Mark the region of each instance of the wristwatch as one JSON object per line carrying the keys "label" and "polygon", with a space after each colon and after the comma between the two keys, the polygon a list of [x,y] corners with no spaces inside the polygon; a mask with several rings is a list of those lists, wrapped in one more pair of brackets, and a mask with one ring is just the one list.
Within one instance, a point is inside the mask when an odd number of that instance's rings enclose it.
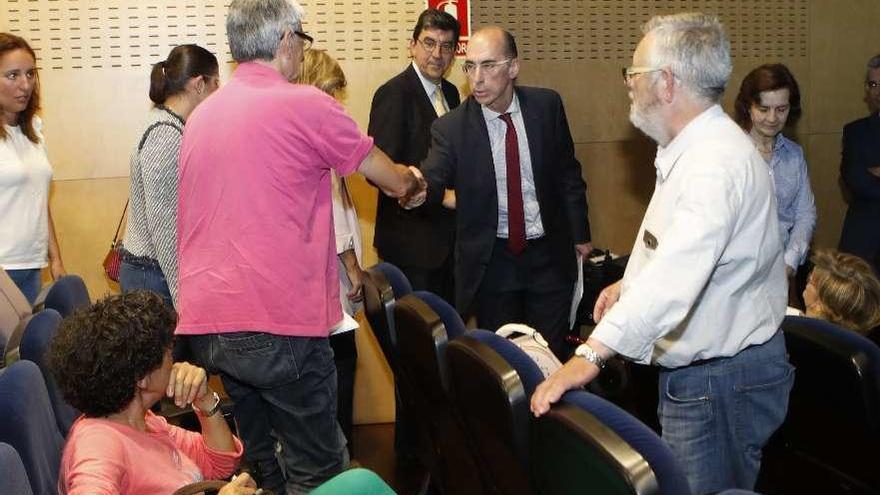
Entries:
{"label": "wristwatch", "polygon": [[574,354],[581,357],[585,359],[589,362],[597,366],[601,371],[606,365],[606,361],[599,356],[592,347],[585,343],[577,347]]}
{"label": "wristwatch", "polygon": [[195,411],[197,415],[204,417],[212,417],[220,411],[220,403],[221,401],[219,396],[216,392],[212,392],[214,402],[212,406],[206,411],[201,410],[194,402],[191,407]]}

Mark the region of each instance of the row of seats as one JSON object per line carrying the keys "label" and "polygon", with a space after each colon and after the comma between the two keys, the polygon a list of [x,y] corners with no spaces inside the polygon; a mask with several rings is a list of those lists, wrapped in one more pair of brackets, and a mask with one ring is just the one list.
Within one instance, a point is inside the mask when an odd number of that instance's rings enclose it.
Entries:
{"label": "row of seats", "polygon": [[90,303],[89,294],[82,279],[74,274],[62,277],[42,290],[34,306],[29,305],[24,297],[4,272],[0,269],[0,332],[6,367],[0,370],[0,437],[0,469],[4,493],[27,494],[44,494],[57,493],[58,472],[64,439],[79,413],[64,400],[47,366],[46,353],[63,317]]}
{"label": "row of seats", "polygon": [[404,276],[394,266],[384,263],[369,269],[365,304],[368,319],[392,367],[404,407],[412,408],[408,415],[417,419],[422,434],[423,460],[431,476],[431,486],[440,493],[507,494],[513,495],[574,493],[590,490],[596,493],[689,494],[687,483],[670,450],[653,431],[616,405],[586,391],[570,391],[549,414],[537,420],[529,412],[529,397],[544,376],[531,359],[510,341],[485,330],[467,330],[458,313],[440,298],[428,292],[412,292]]}
{"label": "row of seats", "polygon": [[78,275],[66,275],[44,287],[41,291],[33,305],[29,304],[25,297],[4,270],[0,270],[0,368],[7,362],[12,362],[18,359],[17,351],[26,328],[31,318],[43,309],[52,309],[58,312],[62,317],[70,314],[77,309],[90,304],[90,296],[83,280]]}
{"label": "row of seats", "polygon": [[[459,315],[433,293],[413,292],[401,271],[384,262],[368,270],[365,305],[368,318],[393,371],[403,407],[420,425],[424,464],[428,467],[431,485],[440,493],[533,494],[574,493],[589,489],[597,493],[688,494],[687,483],[672,453],[652,429],[613,402],[586,391],[570,391],[546,416],[535,420],[528,410],[528,399],[543,376],[534,362],[510,341],[485,330],[466,331]],[[788,317],[783,326],[792,363],[798,368],[787,421],[767,447],[759,490],[763,493],[796,493],[813,492],[875,494],[880,490],[880,471],[874,469],[872,451],[880,436],[880,349],[866,338],[817,319]],[[612,398],[623,406],[635,404],[631,391],[656,395],[656,375],[642,373],[643,369],[633,366],[626,368],[627,394],[617,390]],[[638,382],[646,376],[655,381],[652,388]]]}

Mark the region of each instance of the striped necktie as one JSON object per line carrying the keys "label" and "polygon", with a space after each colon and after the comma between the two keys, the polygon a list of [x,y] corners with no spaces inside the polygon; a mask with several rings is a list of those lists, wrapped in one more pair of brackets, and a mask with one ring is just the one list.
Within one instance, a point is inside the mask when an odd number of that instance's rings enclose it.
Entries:
{"label": "striped necktie", "polygon": [[442,90],[440,85],[437,85],[434,91],[432,100],[434,108],[438,117],[440,117],[447,113],[447,109],[445,103]]}

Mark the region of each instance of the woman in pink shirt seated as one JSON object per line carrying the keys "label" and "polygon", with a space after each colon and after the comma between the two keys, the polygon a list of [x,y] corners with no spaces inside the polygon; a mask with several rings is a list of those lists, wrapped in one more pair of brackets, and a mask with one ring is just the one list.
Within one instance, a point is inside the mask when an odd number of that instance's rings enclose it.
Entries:
{"label": "woman in pink shirt seated", "polygon": [[[83,413],[71,429],[64,448],[59,479],[59,494],[171,494],[180,487],[205,479],[227,478],[232,474],[242,454],[242,444],[231,432],[218,407],[219,397],[208,388],[205,370],[185,362],[172,363],[171,353],[176,314],[153,292],[138,291],[106,298],[64,320],[52,344],[49,359],[57,381],[67,401]],[[170,425],[149,409],[164,396],[171,397],[178,406],[193,405],[201,425],[201,434]],[[256,487],[246,474],[219,491],[220,495],[253,494]]]}

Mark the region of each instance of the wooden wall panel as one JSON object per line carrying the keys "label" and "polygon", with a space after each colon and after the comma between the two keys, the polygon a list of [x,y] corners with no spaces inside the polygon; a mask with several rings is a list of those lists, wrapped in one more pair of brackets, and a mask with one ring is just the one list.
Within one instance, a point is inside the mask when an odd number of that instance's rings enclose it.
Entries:
{"label": "wooden wall panel", "polygon": [[810,33],[810,45],[811,61],[810,72],[807,78],[812,83],[812,91],[807,94],[809,106],[807,110],[815,122],[814,131],[818,133],[841,133],[844,124],[868,114],[864,99],[864,81],[866,64],[869,58],[880,53],[880,32],[877,28],[880,17],[880,3],[875,0],[850,0],[845,2],[811,1],[811,17],[816,20]]}
{"label": "wooden wall panel", "polygon": [[807,136],[803,143],[806,151],[811,182],[816,201],[818,219],[813,241],[813,246],[837,248],[846,208],[839,179],[839,173],[841,142],[841,133],[829,133],[827,134],[814,134]]}
{"label": "wooden wall panel", "polygon": [[776,0],[771,2],[760,0],[721,1],[717,0],[629,0],[625,1],[589,0],[485,0],[474,2],[474,25],[498,24],[507,27],[516,36],[521,58],[525,60],[628,60],[641,36],[640,26],[652,16],[687,11],[699,11],[716,15],[725,23],[730,37],[734,56],[804,57],[808,50],[809,10],[807,0]]}

